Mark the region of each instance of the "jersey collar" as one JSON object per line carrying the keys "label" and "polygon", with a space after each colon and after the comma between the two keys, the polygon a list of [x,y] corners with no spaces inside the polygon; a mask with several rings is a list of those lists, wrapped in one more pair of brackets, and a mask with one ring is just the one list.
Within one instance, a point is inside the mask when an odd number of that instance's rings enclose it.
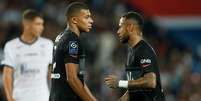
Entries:
{"label": "jersey collar", "polygon": [[70,32],[70,33],[78,38],[79,36],[75,33],[70,30],[71,29],[66,28],[65,31],[66,32]]}
{"label": "jersey collar", "polygon": [[144,42],[144,40],[140,40],[133,48],[137,48],[138,46]]}
{"label": "jersey collar", "polygon": [[23,43],[27,45],[33,45],[35,43],[37,43],[35,42],[39,39],[37,38],[31,43],[25,42],[24,39],[23,41],[21,37],[19,37],[19,40]]}

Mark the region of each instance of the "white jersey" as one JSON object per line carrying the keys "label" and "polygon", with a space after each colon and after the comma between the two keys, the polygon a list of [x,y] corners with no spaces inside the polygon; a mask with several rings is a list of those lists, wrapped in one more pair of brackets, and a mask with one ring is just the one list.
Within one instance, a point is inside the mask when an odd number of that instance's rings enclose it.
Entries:
{"label": "white jersey", "polygon": [[25,43],[19,38],[14,39],[8,42],[5,46],[4,50],[5,58],[2,63],[9,66],[9,67],[13,68],[14,72],[13,91],[13,98],[17,101],[48,101],[49,95],[49,91],[47,82],[48,82],[47,78],[48,72],[48,66],[52,61],[52,57],[53,45],[52,41],[44,38],[39,37],[34,43],[30,44]]}

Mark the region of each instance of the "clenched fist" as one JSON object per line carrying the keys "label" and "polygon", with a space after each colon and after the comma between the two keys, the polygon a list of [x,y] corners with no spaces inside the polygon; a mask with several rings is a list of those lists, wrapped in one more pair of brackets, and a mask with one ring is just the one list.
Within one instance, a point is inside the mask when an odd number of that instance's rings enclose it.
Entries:
{"label": "clenched fist", "polygon": [[113,75],[108,75],[105,79],[104,77],[104,81],[107,86],[111,88],[115,88],[114,89],[118,87],[119,78],[118,80],[117,76]]}

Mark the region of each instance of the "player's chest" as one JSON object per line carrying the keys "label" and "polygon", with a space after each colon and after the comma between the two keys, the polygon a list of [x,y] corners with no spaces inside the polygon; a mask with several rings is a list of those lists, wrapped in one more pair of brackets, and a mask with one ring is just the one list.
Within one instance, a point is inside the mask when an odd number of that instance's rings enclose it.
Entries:
{"label": "player's chest", "polygon": [[47,50],[47,48],[43,47],[45,46],[39,45],[34,47],[32,46],[26,46],[22,47],[15,51],[14,58],[19,62],[30,61],[34,61],[32,62],[37,61],[35,62],[42,61],[40,62],[45,61],[46,61],[48,57],[48,51],[52,51],[51,50]]}

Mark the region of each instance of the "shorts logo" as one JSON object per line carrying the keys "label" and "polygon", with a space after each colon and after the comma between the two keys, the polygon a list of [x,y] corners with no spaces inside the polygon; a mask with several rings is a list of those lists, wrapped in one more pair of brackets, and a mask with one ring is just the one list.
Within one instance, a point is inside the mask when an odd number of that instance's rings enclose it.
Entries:
{"label": "shorts logo", "polygon": [[78,45],[77,41],[70,41],[69,44],[69,54],[78,54]]}

